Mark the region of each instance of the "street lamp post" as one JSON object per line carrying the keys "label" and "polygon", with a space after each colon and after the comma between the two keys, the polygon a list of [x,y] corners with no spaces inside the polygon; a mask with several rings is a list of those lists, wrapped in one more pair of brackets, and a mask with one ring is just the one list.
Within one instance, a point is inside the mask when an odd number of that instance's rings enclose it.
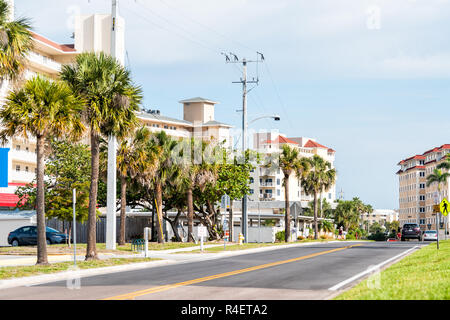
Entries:
{"label": "street lamp post", "polygon": [[[275,114],[276,115],[265,115],[258,117],[254,119],[249,122],[247,120],[246,95],[244,95],[243,112],[243,155],[245,158],[245,152],[247,148],[247,138],[248,126],[258,120],[266,118],[272,118],[276,121],[280,121],[280,116]],[[244,195],[242,202],[242,231],[244,238],[244,243],[247,243],[248,239],[248,225],[247,202],[247,195]],[[244,81],[244,92],[246,92],[246,81]],[[244,64],[245,68],[244,77],[246,77],[246,64]],[[246,78],[243,79],[246,80]]]}

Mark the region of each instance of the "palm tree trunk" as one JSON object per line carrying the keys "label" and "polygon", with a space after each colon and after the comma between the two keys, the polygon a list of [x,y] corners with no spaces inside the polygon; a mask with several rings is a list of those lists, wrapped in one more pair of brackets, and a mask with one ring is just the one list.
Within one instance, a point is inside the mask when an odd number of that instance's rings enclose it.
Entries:
{"label": "palm tree trunk", "polygon": [[160,183],[156,183],[156,192],[157,212],[156,226],[158,239],[158,243],[164,243],[164,239],[162,229],[162,222],[163,218],[162,213],[162,187]]}
{"label": "palm tree trunk", "polygon": [[119,245],[125,245],[126,229],[126,195],[127,181],[126,177],[121,175],[120,180],[121,178],[121,202],[120,223],[120,228]]}
{"label": "palm tree trunk", "polygon": [[318,215],[318,205],[317,192],[314,192],[314,226],[315,232],[314,239],[318,240],[318,225],[317,221]]}
{"label": "palm tree trunk", "polygon": [[187,198],[188,216],[187,214],[188,222],[188,242],[192,242],[193,240],[193,220],[194,216],[193,199],[193,192],[192,188],[188,188],[187,193]]}
{"label": "palm tree trunk", "polygon": [[99,171],[99,137],[93,130],[91,133],[91,181],[89,197],[89,209],[88,213],[87,234],[87,246],[85,260],[89,260],[98,259],[96,249],[96,222],[97,200],[98,187]]}
{"label": "palm tree trunk", "polygon": [[36,200],[37,224],[37,265],[48,265],[47,253],[46,238],[45,213],[45,204],[44,181],[44,138],[41,136],[37,136],[37,196]]}
{"label": "palm tree trunk", "polygon": [[230,203],[229,220],[229,242],[232,242],[233,240],[233,199],[230,198]]}
{"label": "palm tree trunk", "polygon": [[290,233],[290,220],[291,222],[290,215],[289,196],[289,175],[285,175],[285,240],[286,242],[290,242],[291,238]]}

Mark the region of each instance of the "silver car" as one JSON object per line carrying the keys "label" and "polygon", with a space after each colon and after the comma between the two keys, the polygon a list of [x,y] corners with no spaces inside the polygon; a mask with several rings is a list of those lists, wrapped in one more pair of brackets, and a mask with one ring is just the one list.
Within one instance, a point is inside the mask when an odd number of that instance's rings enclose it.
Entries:
{"label": "silver car", "polygon": [[423,241],[437,241],[437,234],[436,230],[428,230],[423,233]]}

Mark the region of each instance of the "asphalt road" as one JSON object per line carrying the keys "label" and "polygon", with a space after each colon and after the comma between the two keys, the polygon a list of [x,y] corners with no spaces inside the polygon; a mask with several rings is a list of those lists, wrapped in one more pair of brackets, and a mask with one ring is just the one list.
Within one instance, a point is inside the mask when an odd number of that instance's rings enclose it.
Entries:
{"label": "asphalt road", "polygon": [[[423,243],[412,242],[401,242],[331,243],[281,249],[198,262],[191,262],[90,277],[80,279],[80,289],[68,289],[66,280],[27,287],[20,287],[0,290],[0,299],[134,299],[207,300],[219,299],[223,300],[280,299],[326,299],[336,294],[330,288],[366,270],[370,267],[379,264],[408,250]],[[346,285],[342,288],[350,286],[353,282]],[[71,283],[77,285],[76,281]]]}

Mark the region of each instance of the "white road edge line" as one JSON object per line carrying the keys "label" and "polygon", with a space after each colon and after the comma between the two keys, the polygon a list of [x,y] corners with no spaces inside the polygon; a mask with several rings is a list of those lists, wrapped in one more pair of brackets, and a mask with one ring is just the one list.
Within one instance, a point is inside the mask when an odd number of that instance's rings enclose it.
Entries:
{"label": "white road edge line", "polygon": [[402,256],[419,247],[417,245],[389,259],[384,261],[379,264],[368,269],[360,273],[359,273],[352,277],[335,285],[335,286],[329,288],[328,290],[332,291],[336,291],[343,287],[344,286],[370,273],[388,263]]}

